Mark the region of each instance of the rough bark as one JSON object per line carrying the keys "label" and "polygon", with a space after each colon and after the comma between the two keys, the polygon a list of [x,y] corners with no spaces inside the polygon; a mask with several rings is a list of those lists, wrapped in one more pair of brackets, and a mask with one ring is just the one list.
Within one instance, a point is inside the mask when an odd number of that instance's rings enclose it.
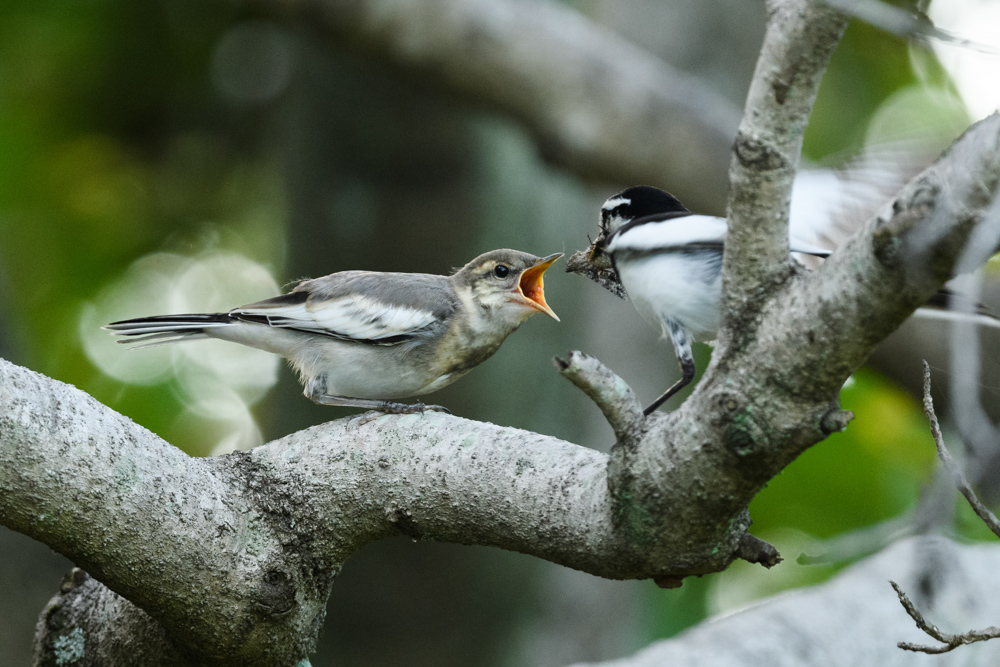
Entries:
{"label": "rough bark", "polygon": [[613,183],[647,183],[668,187],[702,210],[716,210],[726,190],[725,166],[740,112],[721,95],[559,2],[514,0],[246,0],[272,14],[303,17],[339,45],[373,55],[414,71],[480,104],[511,114],[531,131],[542,153],[551,161],[580,175]]}
{"label": "rough bark", "polygon": [[847,17],[821,2],[773,2],[769,3],[770,19],[733,149],[730,171],[730,196],[727,214],[729,225],[724,263],[724,278],[727,310],[744,310],[767,285],[786,274],[789,263],[788,222],[792,187],[798,168],[805,129],[828,62],[848,23]]}

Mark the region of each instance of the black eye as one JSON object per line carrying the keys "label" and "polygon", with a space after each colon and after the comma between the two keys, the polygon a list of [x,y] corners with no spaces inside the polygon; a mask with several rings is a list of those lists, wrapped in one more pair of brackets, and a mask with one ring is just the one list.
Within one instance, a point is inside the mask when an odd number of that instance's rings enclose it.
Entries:
{"label": "black eye", "polygon": [[497,264],[494,269],[493,272],[496,277],[502,279],[506,278],[510,274],[510,269],[507,265],[501,264]]}

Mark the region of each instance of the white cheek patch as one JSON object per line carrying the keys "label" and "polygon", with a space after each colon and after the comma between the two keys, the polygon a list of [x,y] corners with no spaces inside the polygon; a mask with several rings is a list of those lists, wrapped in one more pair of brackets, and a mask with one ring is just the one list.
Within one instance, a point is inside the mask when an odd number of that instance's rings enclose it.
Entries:
{"label": "white cheek patch", "polygon": [[663,248],[682,247],[689,244],[719,242],[725,240],[726,230],[726,219],[712,216],[690,215],[658,222],[650,222],[636,226],[615,237],[609,246],[609,251],[613,253],[618,250],[645,251],[653,251]]}
{"label": "white cheek patch", "polygon": [[606,200],[601,209],[605,211],[610,211],[620,206],[631,204],[631,199],[623,197],[613,197]]}
{"label": "white cheek patch", "polygon": [[[619,250],[639,252],[651,252],[659,249],[680,248],[690,244],[707,243],[717,243],[725,240],[727,231],[727,223],[725,219],[712,216],[690,215],[657,222],[651,222],[639,225],[613,238],[607,249],[611,254]],[[825,257],[830,255],[830,250],[790,237],[790,251]]]}

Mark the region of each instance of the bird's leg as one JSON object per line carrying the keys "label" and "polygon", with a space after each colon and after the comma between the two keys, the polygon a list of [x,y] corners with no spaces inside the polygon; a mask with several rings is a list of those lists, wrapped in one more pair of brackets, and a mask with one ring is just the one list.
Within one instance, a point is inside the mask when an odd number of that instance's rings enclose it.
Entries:
{"label": "bird's leg", "polygon": [[643,410],[644,415],[648,416],[667,400],[691,382],[694,378],[696,371],[689,335],[681,325],[672,320],[667,320],[664,327],[669,333],[674,346],[679,365],[682,372],[682,377],[651,404]]}
{"label": "bird's leg", "polygon": [[443,406],[435,405],[428,405],[418,402],[412,404],[385,400],[369,399],[361,399],[323,394],[311,398],[316,404],[361,408],[385,413],[398,414],[409,414],[422,413],[426,411],[436,411],[450,414],[450,410]]}
{"label": "bird's leg", "polygon": [[306,394],[309,399],[318,404],[325,405],[361,408],[385,413],[398,414],[407,414],[422,413],[426,411],[436,411],[450,414],[450,410],[442,406],[436,405],[426,405],[419,402],[412,404],[376,399],[362,399],[325,394],[325,382],[314,378],[309,381],[306,387]]}

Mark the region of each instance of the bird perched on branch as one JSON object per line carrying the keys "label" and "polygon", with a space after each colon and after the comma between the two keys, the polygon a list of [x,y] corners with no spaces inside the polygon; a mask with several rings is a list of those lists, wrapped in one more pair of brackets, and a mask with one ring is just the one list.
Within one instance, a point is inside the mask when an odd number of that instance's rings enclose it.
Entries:
{"label": "bird perched on branch", "polygon": [[446,411],[443,407],[401,403],[388,400],[427,394],[451,384],[495,353],[507,337],[534,313],[542,312],[559,321],[543,296],[543,274],[561,253],[542,258],[523,252],[505,249],[482,254],[449,276],[361,271],[345,271],[299,283],[291,292],[221,313],[154,316],[116,322],[106,326],[113,334],[132,337],[118,342],[141,342],[132,349],[196,339],[217,338],[272,352],[288,359],[299,375],[307,397],[319,404],[356,407],[395,413],[412,413],[430,409]]}
{"label": "bird perched on branch", "polygon": [[[692,341],[707,342],[715,339],[720,321],[721,273],[727,222],[724,218],[694,214],[669,193],[650,186],[635,186],[608,198],[601,208],[600,233],[589,249],[575,254],[568,263],[567,270],[587,276],[622,298],[630,298],[641,315],[672,341],[683,376],[643,411],[647,415],[693,380],[696,370],[691,347]],[[814,245],[800,238],[801,225],[790,228],[790,250],[794,253],[823,258],[831,255],[831,250]],[[950,293],[945,290],[938,293],[918,314],[930,317],[955,316],[950,311],[938,309],[947,306]],[[981,307],[973,317],[980,323],[1000,327],[1000,322]]]}

